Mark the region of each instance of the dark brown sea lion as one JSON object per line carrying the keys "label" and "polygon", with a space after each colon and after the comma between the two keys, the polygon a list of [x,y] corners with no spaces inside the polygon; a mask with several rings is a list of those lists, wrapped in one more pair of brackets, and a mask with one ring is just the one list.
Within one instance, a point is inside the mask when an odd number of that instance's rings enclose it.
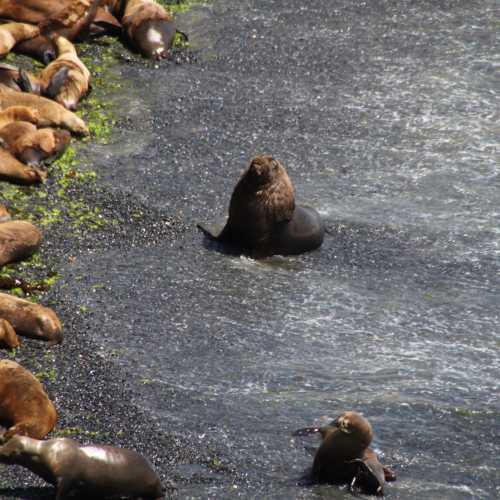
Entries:
{"label": "dark brown sea lion", "polygon": [[8,439],[17,434],[40,439],[46,436],[55,426],[57,419],[57,413],[55,407],[48,397],[42,385],[35,376],[16,362],[9,360],[0,360],[0,422],[8,428],[2,439]]}
{"label": "dark brown sea lion", "polygon": [[43,127],[48,126],[64,128],[75,134],[88,135],[89,131],[83,120],[75,114],[57,103],[46,98],[29,93],[19,92],[0,86],[0,111],[15,105],[28,107],[37,111],[39,116],[38,125]]}
{"label": "dark brown sea lion", "polygon": [[73,491],[84,493],[86,498],[105,497],[109,496],[139,498],[155,500],[163,498],[160,479],[147,460],[135,451],[109,446],[96,445],[82,446],[75,441],[67,438],[60,438],[43,441],[23,436],[14,436],[0,448],[0,463],[13,464],[24,466],[56,487],[56,499],[66,498]]}
{"label": "dark brown sea lion", "polygon": [[28,258],[39,248],[42,240],[42,235],[38,228],[29,222],[20,220],[12,220],[0,223],[0,267],[10,262],[14,262]]}
{"label": "dark brown sea lion", "polygon": [[38,129],[31,123],[22,121],[18,121],[10,124],[0,129],[0,143],[21,162],[28,165],[38,165],[44,162],[49,162],[56,158],[64,152],[70,142],[71,138],[69,131],[60,129],[44,128]]}
{"label": "dark brown sea lion", "polygon": [[296,206],[293,186],[283,165],[269,155],[261,155],[253,159],[249,167],[244,173],[235,187],[230,201],[228,221],[220,234],[215,236],[201,226],[198,226],[209,238],[230,245],[254,257],[265,257],[275,254],[290,255],[312,250],[320,246],[323,240],[324,228],[319,214],[310,208]]}
{"label": "dark brown sea lion", "polygon": [[123,26],[126,37],[134,48],[146,57],[156,59],[161,59],[166,57],[169,49],[172,45],[176,32],[176,27],[171,14],[160,5],[153,0],[127,0],[123,16],[121,21]]}
{"label": "dark brown sea lion", "polygon": [[52,40],[48,36],[40,35],[34,38],[20,42],[14,46],[13,51],[14,53],[28,56],[36,59],[46,65],[56,58],[56,49]]}
{"label": "dark brown sea lion", "polygon": [[13,328],[8,321],[4,320],[5,319],[0,319],[0,348],[4,348],[11,349],[16,348],[20,346],[20,342]]}
{"label": "dark brown sea lion", "polygon": [[357,489],[367,494],[383,495],[384,482],[396,480],[394,473],[380,463],[375,452],[368,447],[373,439],[373,432],[370,423],[361,414],[351,411],[342,414],[335,420],[328,425],[320,428],[315,427],[302,429],[294,433],[294,435],[305,435],[317,432],[321,433],[323,440],[321,445],[317,451],[314,459],[312,471],[312,480],[319,483],[349,484],[352,489]]}
{"label": "dark brown sea lion", "polygon": [[38,184],[45,181],[47,174],[45,171],[34,166],[28,166],[19,161],[17,158],[8,151],[2,147],[0,147],[0,181],[5,181],[16,184],[25,185],[29,185]]}
{"label": "dark brown sea lion", "polygon": [[39,28],[30,24],[14,22],[14,23],[0,24],[0,57],[7,55],[17,43],[29,39],[31,39],[39,35]]}
{"label": "dark brown sea lion", "polygon": [[17,334],[28,337],[47,341],[51,344],[62,343],[62,326],[59,319],[53,310],[38,304],[4,293],[0,293],[0,318],[3,318],[10,322]]}

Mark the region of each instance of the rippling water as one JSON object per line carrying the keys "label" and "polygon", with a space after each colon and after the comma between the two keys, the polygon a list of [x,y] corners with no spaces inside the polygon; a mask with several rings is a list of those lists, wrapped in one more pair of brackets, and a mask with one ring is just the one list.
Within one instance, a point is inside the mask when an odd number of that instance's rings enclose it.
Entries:
{"label": "rippling water", "polygon": [[[199,435],[199,440],[218,447],[230,463],[247,475],[248,482],[232,485],[218,480],[180,487],[181,498],[343,498],[351,495],[334,486],[303,488],[295,483],[311,462],[315,440],[291,439],[292,430],[352,408],[365,413],[375,427],[375,448],[396,470],[399,480],[386,488],[389,498],[493,498],[498,494],[499,440],[500,187],[498,105],[499,36],[493,1],[319,1],[214,1],[210,7],[199,7],[180,18],[181,29],[189,32],[198,59],[195,64],[122,67],[121,72],[131,85],[117,98],[129,127],[94,154],[105,181],[134,192],[150,204],[182,214],[194,229],[181,241],[161,247],[110,252],[94,258],[95,275],[73,290],[103,324],[96,337],[106,348],[118,351],[136,379],[153,379],[155,396],[138,395],[138,400],[156,413],[167,429]],[[322,249],[304,256],[261,261],[221,255],[206,248],[194,228],[196,221],[222,224],[232,188],[251,156],[266,150],[285,162],[296,188],[298,200],[314,205],[324,217],[329,231]],[[211,473],[185,466],[178,468],[179,478]],[[107,286],[100,291],[89,286],[96,281]]]}

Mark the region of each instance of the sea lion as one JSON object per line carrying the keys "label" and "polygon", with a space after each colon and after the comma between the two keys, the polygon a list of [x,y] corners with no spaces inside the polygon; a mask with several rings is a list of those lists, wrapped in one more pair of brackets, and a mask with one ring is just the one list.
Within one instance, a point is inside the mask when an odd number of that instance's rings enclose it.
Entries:
{"label": "sea lion", "polygon": [[23,185],[29,185],[38,184],[45,181],[47,174],[45,171],[34,166],[28,166],[19,161],[17,158],[4,148],[0,147],[0,180],[6,181],[11,183]]}
{"label": "sea lion", "polygon": [[0,143],[21,162],[28,165],[38,165],[43,162],[49,162],[56,158],[64,152],[70,142],[71,138],[69,131],[61,129],[44,128],[38,129],[31,123],[23,121],[19,121],[10,124],[0,129]]}
{"label": "sea lion", "polygon": [[37,110],[39,117],[38,124],[43,127],[50,126],[64,128],[75,134],[82,135],[88,135],[89,131],[83,120],[75,114],[57,103],[46,98],[32,94],[16,91],[0,86],[0,110],[16,105],[25,106]]}
{"label": "sea lion", "polygon": [[33,58],[41,62],[46,65],[56,58],[56,48],[52,40],[48,36],[40,35],[34,38],[17,43],[14,47],[12,51],[17,54],[25,55]]}
{"label": "sea lion", "polygon": [[171,14],[160,5],[153,0],[127,0],[123,16],[121,21],[123,26],[125,35],[132,47],[141,53],[145,57],[156,59],[166,58],[168,49],[171,47],[176,33],[176,27]]}
{"label": "sea lion", "polygon": [[39,112],[26,106],[19,106],[13,105],[0,111],[0,129],[9,124],[16,121],[26,121],[35,124],[37,124],[39,120]]}
{"label": "sea lion", "polygon": [[0,319],[0,348],[4,348],[11,349],[16,348],[20,346],[20,342],[18,337],[15,332],[15,331],[8,321],[4,320],[5,319]]}
{"label": "sea lion", "polygon": [[227,244],[257,258],[278,254],[287,255],[297,254],[315,249],[322,244],[324,233],[324,227],[319,214],[311,208],[296,206],[294,188],[284,166],[270,155],[260,155],[253,159],[249,167],[243,174],[236,186],[231,197],[228,222],[217,237],[199,225],[198,226],[210,239]]}
{"label": "sea lion", "polygon": [[62,342],[62,326],[59,319],[53,310],[38,304],[4,293],[0,293],[0,318],[3,318],[10,322],[17,334],[36,339],[49,341],[50,345]]}
{"label": "sea lion", "polygon": [[31,39],[39,35],[39,28],[30,24],[14,22],[14,23],[0,24],[0,57],[6,56],[17,43],[29,39]]}
{"label": "sea lion", "polygon": [[0,203],[0,222],[5,222],[10,220],[11,218],[10,214],[8,210],[4,205]]}
{"label": "sea lion", "polygon": [[29,222],[20,220],[12,220],[0,223],[0,267],[8,263],[14,262],[28,258],[39,249],[42,239],[42,235],[38,228]]}
{"label": "sea lion", "polygon": [[39,94],[40,92],[40,85],[38,79],[30,73],[17,67],[7,64],[2,63],[0,66],[0,85],[2,85],[16,91],[22,91],[31,92]]}
{"label": "sea lion", "polygon": [[373,430],[368,420],[358,413],[353,411],[343,413],[331,423],[323,427],[314,427],[301,429],[293,434],[301,436],[317,432],[321,433],[323,440],[321,445],[317,451],[314,459],[311,478],[315,482],[341,484],[349,484],[352,489],[357,489],[367,494],[383,495],[383,489],[385,482],[395,480],[395,474],[380,463],[375,452],[368,447],[373,439]]}
{"label": "sea lion", "polygon": [[[59,103],[68,109],[75,111],[80,99],[88,93],[90,81],[90,72],[78,57],[76,50],[73,44],[64,37],[58,36],[55,41],[58,52],[58,57],[44,69],[39,76],[43,90],[43,94]],[[63,80],[59,83],[55,84],[59,75],[63,75]]]}
{"label": "sea lion", "polygon": [[153,500],[163,498],[160,478],[146,459],[135,451],[111,446],[95,445],[82,446],[76,441],[66,438],[59,438],[42,441],[24,436],[15,435],[0,448],[0,463],[15,464],[25,467],[56,487],[56,499],[66,498],[73,491],[84,493],[86,498],[105,497],[111,496],[149,499]]}
{"label": "sea lion", "polygon": [[46,393],[42,385],[35,376],[16,362],[9,360],[0,360],[0,422],[8,427],[2,438],[9,439],[16,434],[27,436],[40,439],[46,436],[55,426],[57,419],[57,413],[55,408]]}

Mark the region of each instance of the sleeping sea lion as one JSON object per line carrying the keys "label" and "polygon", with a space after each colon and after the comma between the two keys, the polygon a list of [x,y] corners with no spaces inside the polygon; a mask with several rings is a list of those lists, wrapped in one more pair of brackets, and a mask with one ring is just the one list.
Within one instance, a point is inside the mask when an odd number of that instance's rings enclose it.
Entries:
{"label": "sleeping sea lion", "polygon": [[269,155],[261,155],[253,159],[249,167],[244,173],[235,187],[230,201],[228,221],[220,234],[215,236],[201,226],[197,225],[210,239],[224,243],[254,257],[266,257],[274,254],[291,255],[313,250],[322,244],[324,233],[324,227],[319,214],[311,208],[296,206],[293,186],[283,165]]}
{"label": "sleeping sea lion", "polygon": [[138,51],[145,57],[156,59],[166,58],[168,50],[172,45],[176,32],[176,27],[171,14],[160,5],[153,0],[127,0],[125,7],[122,23],[126,37],[134,48]]}
{"label": "sleeping sea lion", "polygon": [[53,310],[38,304],[4,293],[0,293],[0,318],[3,318],[10,322],[17,334],[36,339],[49,341],[50,345],[62,342],[62,327],[59,319]]}
{"label": "sleeping sea lion", "polygon": [[56,58],[56,49],[52,40],[48,36],[40,35],[34,38],[20,42],[14,46],[12,51],[17,54],[29,56],[37,60],[46,65]]}
{"label": "sleeping sea lion", "polygon": [[18,337],[15,332],[15,331],[8,321],[4,320],[5,319],[0,319],[0,348],[4,348],[11,349],[16,348],[20,346],[20,342]]}
{"label": "sleeping sea lion", "polygon": [[16,105],[25,106],[36,110],[39,115],[38,125],[43,126],[48,126],[64,128],[75,134],[84,135],[88,135],[89,131],[83,120],[75,114],[57,103],[46,98],[29,93],[19,92],[0,86],[0,110],[3,110],[11,106]]}
{"label": "sleeping sea lion", "polygon": [[160,479],[148,461],[135,451],[111,446],[95,445],[82,446],[76,441],[66,438],[51,439],[44,441],[16,435],[0,447],[0,463],[15,464],[25,467],[55,486],[57,499],[67,498],[74,490],[85,494],[85,498],[126,497],[156,500],[163,497]]}
{"label": "sleeping sea lion", "polygon": [[20,220],[12,220],[0,223],[0,267],[8,263],[14,262],[28,258],[39,249],[42,240],[42,236],[38,228],[29,222]]}
{"label": "sleeping sea lion", "polygon": [[[77,53],[73,44],[60,35],[55,41],[58,52],[58,57],[44,69],[39,76],[42,88],[42,93],[70,110],[75,110],[80,99],[87,94],[89,89],[90,77],[90,72],[78,57]],[[63,75],[61,81],[57,82],[59,75]]]}
{"label": "sleeping sea lion", "polygon": [[8,427],[2,439],[8,439],[17,434],[40,439],[46,436],[55,426],[57,419],[57,413],[55,407],[48,397],[42,385],[35,376],[16,362],[9,360],[0,360],[0,422]]}
{"label": "sleeping sea lion", "polygon": [[14,22],[12,23],[0,24],[0,57],[7,55],[16,44],[25,40],[34,38],[39,35],[39,27],[24,23]]}
{"label": "sleeping sea lion", "polygon": [[18,121],[0,128],[0,143],[21,162],[28,165],[38,165],[43,162],[49,162],[56,158],[64,152],[70,142],[71,138],[69,131],[60,129],[44,128],[38,129],[31,123],[23,121]]}
{"label": "sleeping sea lion", "polygon": [[11,105],[13,106],[7,107],[0,111],[0,129],[9,124],[16,121],[26,121],[35,124],[37,124],[39,120],[39,112],[26,106],[21,106]]}
{"label": "sleeping sea lion", "polygon": [[37,184],[44,182],[47,177],[47,172],[34,166],[28,166],[19,161],[17,158],[8,151],[2,147],[0,147],[0,181],[6,181],[14,184],[25,185],[30,185]]}

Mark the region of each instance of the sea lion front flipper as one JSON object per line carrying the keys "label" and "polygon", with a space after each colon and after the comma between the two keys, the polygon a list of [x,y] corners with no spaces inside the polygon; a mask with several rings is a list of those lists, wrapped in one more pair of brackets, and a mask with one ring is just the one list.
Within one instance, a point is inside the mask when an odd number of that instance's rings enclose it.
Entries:
{"label": "sea lion front flipper", "polygon": [[69,68],[65,66],[58,70],[54,75],[50,81],[43,94],[50,99],[54,99],[58,94],[61,88],[68,79]]}
{"label": "sea lion front flipper", "polygon": [[20,68],[19,72],[19,76],[16,82],[19,85],[20,89],[24,92],[33,93],[33,88],[28,74],[26,70]]}
{"label": "sea lion front flipper", "polygon": [[307,427],[305,428],[299,429],[293,432],[291,436],[308,436],[312,434],[319,433],[321,428],[317,427]]}
{"label": "sea lion front flipper", "polygon": [[397,478],[395,472],[391,469],[389,467],[383,466],[384,477],[386,482],[391,482],[396,481]]}

